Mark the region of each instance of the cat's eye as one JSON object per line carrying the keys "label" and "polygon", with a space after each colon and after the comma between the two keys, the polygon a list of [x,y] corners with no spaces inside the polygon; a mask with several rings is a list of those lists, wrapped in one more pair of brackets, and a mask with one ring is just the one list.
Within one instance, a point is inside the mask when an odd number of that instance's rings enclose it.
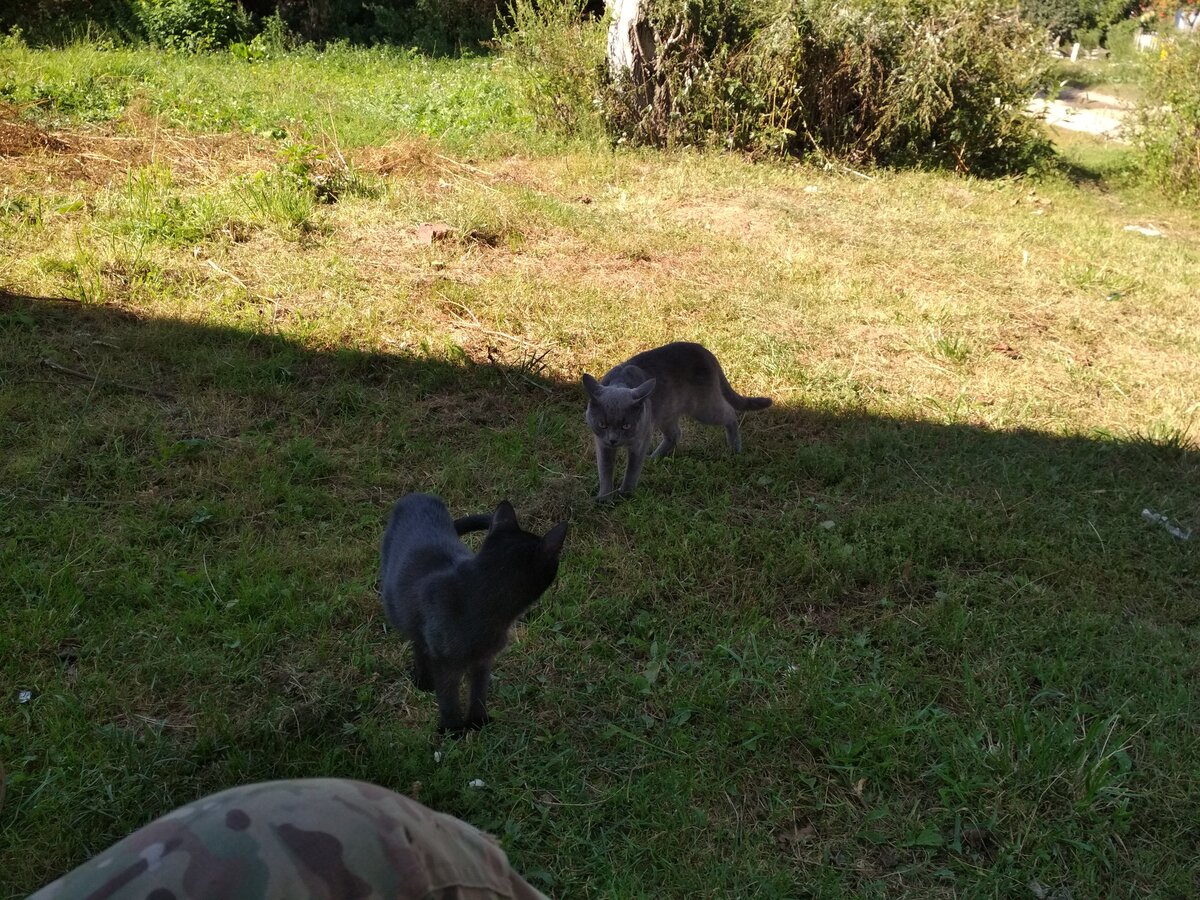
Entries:
{"label": "cat's eye", "polygon": [[626,423],[622,425],[622,429],[624,430],[628,430],[632,427],[630,423]]}
{"label": "cat's eye", "polygon": [[604,429],[608,426],[607,425],[604,421],[599,421],[596,423],[596,427],[600,429]]}

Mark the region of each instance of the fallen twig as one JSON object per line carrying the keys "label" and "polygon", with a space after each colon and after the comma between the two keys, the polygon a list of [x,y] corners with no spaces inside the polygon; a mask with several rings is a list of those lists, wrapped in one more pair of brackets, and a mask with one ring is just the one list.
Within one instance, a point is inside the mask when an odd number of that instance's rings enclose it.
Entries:
{"label": "fallen twig", "polygon": [[464,311],[470,317],[470,321],[458,315],[452,315],[455,322],[464,327],[476,330],[483,334],[507,340],[527,348],[532,351],[553,349],[542,342],[535,342],[507,333],[488,328],[482,325],[475,314],[468,307],[461,303],[440,295],[443,301]]}
{"label": "fallen twig", "polygon": [[495,174],[459,161],[441,154],[434,153],[435,157],[451,164],[491,178],[499,178]]}
{"label": "fallen twig", "polygon": [[173,400],[174,396],[168,393],[149,388],[108,379],[100,378],[79,370],[69,368],[56,363],[49,359],[43,357],[41,364],[55,371],[92,382],[97,385],[102,385],[157,397],[161,399]]}

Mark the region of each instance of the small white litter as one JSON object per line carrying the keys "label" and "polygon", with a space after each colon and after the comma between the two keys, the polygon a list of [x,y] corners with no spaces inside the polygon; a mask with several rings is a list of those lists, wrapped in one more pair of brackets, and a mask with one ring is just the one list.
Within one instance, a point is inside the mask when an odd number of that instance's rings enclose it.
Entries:
{"label": "small white litter", "polygon": [[18,702],[22,704],[29,703],[33,697],[32,691],[28,690],[20,690],[18,696]]}
{"label": "small white litter", "polygon": [[1132,224],[1124,226],[1124,230],[1128,232],[1135,232],[1144,236],[1151,237],[1164,237],[1164,233],[1152,226],[1144,226]]}
{"label": "small white litter", "polygon": [[442,751],[436,749],[433,753],[433,758],[435,763],[439,763],[442,761],[443,755]]}
{"label": "small white litter", "polygon": [[1166,515],[1143,508],[1141,515],[1148,523],[1162,525],[1171,535],[1181,540],[1189,540],[1191,536],[1192,532],[1190,528],[1186,529],[1179,525],[1172,523]]}
{"label": "small white litter", "polygon": [[825,530],[831,530],[836,527],[836,523],[832,520],[826,520],[819,523],[819,527]]}
{"label": "small white litter", "polygon": [[481,779],[477,778],[472,780],[468,784],[468,786],[475,789],[479,789],[485,787],[486,785],[485,781]]}

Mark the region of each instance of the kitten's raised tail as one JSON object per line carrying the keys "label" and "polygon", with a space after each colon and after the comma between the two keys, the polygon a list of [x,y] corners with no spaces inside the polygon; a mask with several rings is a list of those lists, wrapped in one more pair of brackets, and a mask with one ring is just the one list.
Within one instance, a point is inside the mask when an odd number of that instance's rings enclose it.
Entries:
{"label": "kitten's raised tail", "polygon": [[751,411],[764,409],[772,405],[772,399],[767,397],[747,397],[740,395],[733,389],[722,371],[718,370],[721,392],[726,401],[737,411]]}
{"label": "kitten's raised tail", "polygon": [[457,535],[461,536],[468,533],[479,531],[485,531],[491,528],[493,521],[493,513],[478,514],[472,515],[459,518],[454,521],[454,525]]}

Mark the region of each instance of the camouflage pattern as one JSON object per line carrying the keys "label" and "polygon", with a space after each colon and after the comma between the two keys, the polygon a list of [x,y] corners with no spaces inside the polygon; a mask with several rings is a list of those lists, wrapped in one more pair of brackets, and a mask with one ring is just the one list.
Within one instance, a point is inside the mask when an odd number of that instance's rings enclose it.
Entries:
{"label": "camouflage pattern", "polygon": [[367,783],[336,779],[314,779],[270,782],[237,787],[203,799],[161,817],[33,895],[31,900],[135,900],[252,900],[296,898],[331,900],[370,898],[469,900],[546,900],[511,869],[503,851],[490,836],[454,818],[435,812],[408,798]]}

